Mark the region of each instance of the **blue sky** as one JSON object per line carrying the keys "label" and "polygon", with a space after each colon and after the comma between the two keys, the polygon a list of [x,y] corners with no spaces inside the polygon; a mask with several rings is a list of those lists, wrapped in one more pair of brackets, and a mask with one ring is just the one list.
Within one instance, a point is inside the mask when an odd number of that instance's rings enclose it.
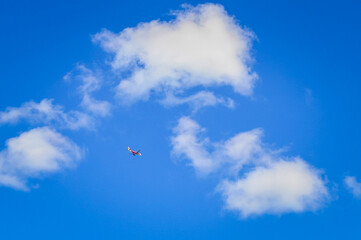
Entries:
{"label": "blue sky", "polygon": [[[0,24],[2,31],[0,52],[0,234],[5,239],[116,239],[261,239],[266,238],[289,239],[358,239],[361,209],[360,136],[360,47],[361,5],[356,1],[326,1],[295,3],[279,1],[222,1],[213,3],[173,1],[134,1],[127,3],[112,1],[57,2],[0,2]],[[133,157],[127,150],[128,146],[142,151],[142,157]]]}

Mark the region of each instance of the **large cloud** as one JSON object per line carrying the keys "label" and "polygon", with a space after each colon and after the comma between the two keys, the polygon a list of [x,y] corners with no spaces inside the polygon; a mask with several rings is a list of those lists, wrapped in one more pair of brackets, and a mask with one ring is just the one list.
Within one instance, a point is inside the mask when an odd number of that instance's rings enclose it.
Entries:
{"label": "large cloud", "polygon": [[82,155],[80,148],[70,140],[57,132],[47,127],[33,129],[18,136],[7,140],[5,149],[0,152],[0,185],[2,185],[22,190],[28,190],[27,182],[28,178],[33,178],[40,177],[44,174],[54,173],[68,167],[71,167],[75,165],[77,161],[81,159]]}
{"label": "large cloud", "polygon": [[[328,197],[328,190],[320,172],[298,157],[283,157],[280,151],[267,148],[261,139],[263,132],[259,129],[239,133],[226,141],[212,142],[207,138],[201,136],[204,130],[194,121],[188,117],[182,117],[174,129],[174,136],[172,137],[173,153],[179,156],[184,156],[198,173],[205,175],[214,172],[222,171],[222,175],[237,180],[223,180],[217,188],[225,200],[225,209],[236,211],[245,217],[267,213],[278,214],[289,212],[298,212],[318,209]],[[246,169],[253,169],[247,173]]]}
{"label": "large cloud", "polygon": [[234,210],[240,213],[243,217],[247,217],[251,215],[258,215],[266,213],[275,214],[281,214],[287,212],[301,212],[307,210],[314,210],[319,208],[328,196],[328,192],[322,179],[318,171],[313,168],[301,159],[297,158],[288,161],[283,160],[272,162],[269,166],[263,167],[258,167],[251,172],[247,173],[245,177],[234,181],[225,181],[219,185],[218,190],[221,191],[225,201],[225,209]]}
{"label": "large cloud", "polygon": [[253,36],[251,32],[241,27],[233,17],[229,16],[221,5],[213,4],[203,4],[195,7],[187,6],[181,11],[174,12],[175,19],[167,22],[157,20],[140,24],[133,28],[127,28],[117,34],[104,30],[94,36],[94,41],[99,43],[107,51],[115,55],[111,63],[114,70],[120,71],[122,76],[129,75],[121,80],[117,88],[118,96],[129,101],[143,99],[147,99],[152,91],[176,92],[196,86],[211,86],[228,85],[233,87],[236,92],[245,95],[250,95],[257,77],[251,70],[249,64],[251,59],[250,55],[251,43]]}

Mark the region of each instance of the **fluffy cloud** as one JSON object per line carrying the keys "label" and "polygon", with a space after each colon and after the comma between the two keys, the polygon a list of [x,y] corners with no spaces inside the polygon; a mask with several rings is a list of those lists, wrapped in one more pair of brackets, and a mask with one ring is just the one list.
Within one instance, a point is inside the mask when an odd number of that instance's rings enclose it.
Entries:
{"label": "fluffy cloud", "polygon": [[216,144],[217,150],[214,155],[219,159],[218,161],[223,163],[227,165],[229,169],[231,174],[237,174],[241,170],[244,165],[251,164],[260,164],[268,161],[271,155],[267,152],[268,150],[264,149],[262,143],[261,138],[263,134],[263,130],[259,128],[250,131],[238,133],[233,137],[223,143]]}
{"label": "fluffy cloud", "polygon": [[58,105],[53,105],[53,99],[44,99],[39,103],[31,101],[25,103],[20,107],[9,107],[4,111],[0,113],[0,125],[8,123],[13,124],[18,122],[21,120],[26,120],[32,123],[50,124],[52,123],[57,125],[63,128],[75,129],[84,128],[89,128],[93,127],[93,123],[92,118],[88,115],[81,112],[76,111],[64,112],[63,107]]}
{"label": "fluffy cloud", "polygon": [[[288,158],[281,156],[280,151],[267,148],[261,139],[263,133],[261,129],[256,129],[240,133],[225,141],[213,143],[207,138],[202,138],[202,134],[205,130],[189,117],[182,117],[174,129],[174,136],[172,137],[173,153],[187,158],[191,166],[199,173],[205,175],[213,172],[222,171],[224,176],[228,176],[237,180],[223,180],[217,188],[224,198],[226,209],[239,212],[244,217],[268,213],[273,214],[281,214],[287,212],[300,212],[320,208],[328,197],[328,192],[321,173],[300,158]],[[245,172],[244,166],[248,166],[252,171]],[[238,175],[244,175],[241,179]]]}
{"label": "fluffy cloud", "polygon": [[173,153],[179,156],[184,156],[189,159],[190,165],[194,167],[196,171],[202,174],[207,174],[215,171],[222,167],[226,167],[234,173],[239,171],[243,165],[248,164],[251,162],[258,162],[263,161],[261,157],[256,158],[256,156],[265,155],[264,150],[261,145],[262,129],[255,129],[251,131],[240,133],[224,142],[216,143],[211,143],[208,138],[200,138],[201,133],[205,131],[194,121],[188,117],[183,117],[178,121],[178,125],[173,130],[175,135],[172,137]]}
{"label": "fluffy cloud", "polygon": [[82,97],[81,105],[88,111],[92,114],[102,116],[102,117],[110,115],[111,104],[106,101],[102,101],[95,99],[92,95],[93,92],[100,89],[101,85],[101,77],[97,75],[91,70],[83,65],[78,65],[74,70],[68,73],[64,76],[64,80],[68,81],[72,78],[76,78],[78,80],[82,83],[78,89]]}
{"label": "fluffy cloud", "polygon": [[229,16],[221,5],[213,4],[204,4],[194,7],[186,5],[184,10],[174,12],[175,19],[167,22],[157,20],[140,24],[133,28],[127,28],[117,34],[104,30],[94,36],[93,40],[98,43],[108,52],[114,55],[111,65],[115,71],[119,71],[121,76],[128,76],[121,80],[117,88],[118,96],[128,101],[143,99],[147,99],[151,92],[174,91],[186,89],[198,86],[212,86],[229,85],[238,93],[245,95],[251,95],[257,75],[251,71],[249,64],[251,60],[250,52],[253,33],[241,27],[233,17]]}
{"label": "fluffy cloud", "polygon": [[322,179],[318,171],[314,169],[301,159],[297,158],[288,161],[277,161],[273,162],[267,167],[261,166],[246,174],[244,178],[233,181],[225,181],[219,185],[218,189],[223,195],[225,202],[225,209],[234,210],[240,213],[242,217],[247,217],[251,215],[258,215],[266,213],[275,214],[281,214],[287,212],[301,212],[307,210],[313,210],[319,208],[328,196],[328,192]]}
{"label": "fluffy cloud", "polygon": [[75,165],[77,161],[81,159],[82,155],[80,148],[70,140],[57,132],[47,127],[40,128],[36,128],[24,133],[17,137],[6,140],[6,148],[0,152],[0,185],[6,186],[21,190],[29,190],[27,183],[28,178],[35,178],[40,177],[46,174],[57,172],[65,168],[71,167]]}
{"label": "fluffy cloud", "polygon": [[355,177],[351,176],[346,176],[344,180],[345,183],[350,192],[356,197],[359,198],[361,198],[361,183],[357,181]]}
{"label": "fluffy cloud", "polygon": [[217,164],[212,157],[212,155],[206,150],[205,145],[209,142],[207,138],[201,141],[196,137],[202,130],[199,125],[188,117],[184,117],[179,120],[178,125],[173,131],[175,135],[172,139],[173,153],[177,155],[183,155],[191,161],[190,165],[196,169],[199,173],[204,174],[211,172],[216,168]]}

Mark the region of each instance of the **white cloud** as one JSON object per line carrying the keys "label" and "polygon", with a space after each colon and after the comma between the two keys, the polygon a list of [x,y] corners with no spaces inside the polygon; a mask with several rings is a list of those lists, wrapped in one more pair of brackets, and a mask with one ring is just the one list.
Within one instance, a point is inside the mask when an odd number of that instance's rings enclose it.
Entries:
{"label": "white cloud", "polygon": [[29,190],[27,183],[28,178],[36,178],[41,177],[45,174],[54,173],[60,171],[65,168],[71,167],[75,165],[77,161],[81,159],[82,155],[80,148],[70,140],[57,132],[47,127],[40,128],[36,128],[24,133],[17,137],[6,140],[6,148],[0,152],[0,185],[2,185],[25,191]]}
{"label": "white cloud", "polygon": [[[28,191],[29,189],[23,181],[24,180],[20,180],[17,176],[9,175],[0,172],[0,185],[13,188],[19,190]],[[0,160],[1,162],[1,157]]]}
{"label": "white cloud", "polygon": [[174,130],[175,135],[172,139],[173,153],[177,155],[183,155],[191,160],[191,164],[198,172],[202,174],[206,174],[213,171],[216,167],[217,163],[213,160],[211,155],[206,151],[205,147],[208,141],[207,139],[200,141],[197,136],[202,130],[199,125],[188,117],[184,117],[179,120],[178,126]]}
{"label": "white cloud", "polygon": [[296,158],[289,161],[275,161],[266,167],[257,167],[252,171],[246,174],[244,178],[239,179],[235,181],[225,181],[219,185],[218,189],[223,195],[225,202],[225,209],[232,210],[239,212],[243,218],[252,215],[259,215],[267,213],[272,214],[280,214],[288,212],[302,212],[308,210],[314,210],[319,208],[328,197],[328,192],[322,179],[318,171],[314,169],[300,158]]}
{"label": "white cloud", "polygon": [[[174,129],[174,136],[172,137],[173,153],[187,158],[191,166],[199,173],[205,175],[214,172],[221,172],[225,175],[237,180],[224,180],[217,188],[224,198],[226,209],[237,211],[244,217],[266,213],[275,214],[281,214],[287,212],[298,212],[319,209],[328,197],[328,191],[319,171],[309,165],[299,157],[293,158],[282,157],[280,151],[267,148],[261,139],[263,132],[260,128],[240,133],[225,141],[212,143],[209,139],[201,136],[205,129],[201,128],[197,123],[188,117],[182,117]],[[248,166],[252,171],[246,172],[244,166]],[[243,179],[238,177],[243,175]]]}
{"label": "white cloud", "polygon": [[227,164],[233,174],[237,174],[241,170],[244,165],[251,164],[259,164],[264,162],[268,155],[262,145],[261,138],[263,134],[263,130],[259,128],[250,131],[238,133],[233,137],[226,141],[222,144],[218,144],[216,155],[219,160],[225,164]]}
{"label": "white cloud", "polygon": [[356,197],[359,198],[361,198],[361,183],[357,181],[355,177],[351,176],[346,176],[344,180],[345,183],[350,192]]}
{"label": "white cloud", "polygon": [[229,98],[225,99],[221,97],[217,97],[211,92],[205,91],[202,91],[190,96],[182,98],[176,96],[171,93],[167,94],[165,99],[164,99],[160,102],[165,106],[173,106],[183,104],[189,104],[192,108],[194,113],[195,112],[197,111],[201,108],[208,106],[214,106],[220,104],[225,106],[229,108],[234,108],[234,102],[233,100]]}
{"label": "white cloud", "polygon": [[[174,136],[172,137],[173,153],[179,156],[186,156],[190,161],[190,165],[194,167],[196,171],[202,174],[207,174],[218,170],[222,167],[227,167],[231,172],[236,173],[241,169],[243,165],[253,162],[262,161],[260,155],[265,155],[264,150],[261,145],[262,129],[255,129],[251,131],[239,133],[225,142],[212,143],[206,138],[201,139],[200,137],[201,133],[205,131],[194,121],[188,117],[183,117],[178,121],[178,125],[174,129]],[[213,148],[213,151],[208,150]]]}
{"label": "white cloud", "polygon": [[53,99],[44,99],[39,103],[31,101],[25,103],[20,106],[22,107],[9,107],[4,111],[0,113],[0,124],[5,124],[7,123],[14,124],[22,120],[26,120],[32,123],[52,124],[51,123],[58,125],[63,128],[75,129],[84,128],[93,128],[93,122],[92,118],[88,115],[84,113],[76,111],[64,112],[63,107],[58,105],[53,105]]}
{"label": "white cloud", "polygon": [[93,92],[100,89],[102,80],[100,76],[96,74],[91,70],[83,65],[77,65],[77,67],[72,71],[68,73],[64,76],[64,80],[68,81],[70,79],[74,77],[82,82],[78,90],[82,96],[81,104],[86,110],[95,115],[98,115],[104,117],[110,115],[111,105],[109,102],[95,99],[92,95]]}
{"label": "white cloud", "polygon": [[83,106],[90,112],[96,115],[98,115],[104,117],[110,115],[110,110],[111,106],[109,102],[97,100],[94,98],[89,94],[84,94],[81,104]]}
{"label": "white cloud", "polygon": [[108,52],[114,55],[111,64],[114,70],[120,71],[120,76],[128,75],[129,77],[121,80],[117,88],[117,93],[120,98],[128,102],[132,100],[147,99],[152,92],[173,91],[181,90],[199,86],[216,86],[225,85],[232,86],[236,92],[245,95],[251,95],[257,75],[250,70],[250,50],[253,37],[253,33],[241,27],[233,17],[229,16],[222,6],[217,4],[202,4],[194,7],[186,5],[184,10],[174,12],[175,19],[168,22],[156,20],[140,24],[133,28],[126,28],[118,34],[105,30],[95,35],[93,40],[98,43]]}

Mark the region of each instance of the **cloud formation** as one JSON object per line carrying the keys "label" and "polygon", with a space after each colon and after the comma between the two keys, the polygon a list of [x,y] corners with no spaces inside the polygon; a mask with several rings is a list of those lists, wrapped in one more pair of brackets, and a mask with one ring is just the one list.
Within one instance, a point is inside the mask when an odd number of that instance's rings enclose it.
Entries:
{"label": "cloud formation", "polygon": [[212,155],[207,151],[205,146],[209,143],[208,139],[199,140],[197,136],[200,132],[204,131],[196,122],[187,117],[182,117],[179,121],[177,126],[173,129],[175,136],[172,137],[173,153],[180,156],[182,155],[189,159],[190,159],[190,165],[197,170],[200,174],[206,174],[212,172],[216,167],[216,162],[212,159]]}
{"label": "cloud formation", "polygon": [[54,124],[62,128],[67,128],[75,130],[81,128],[93,128],[93,121],[91,117],[87,114],[77,111],[64,112],[63,107],[59,105],[53,105],[53,99],[43,99],[41,102],[37,103],[33,101],[26,102],[19,107],[9,107],[4,111],[0,113],[0,124],[13,124],[17,123],[22,120],[25,120],[31,123],[38,124]]}
{"label": "cloud formation", "polygon": [[104,29],[93,37],[94,42],[99,43],[102,48],[114,56],[111,62],[113,69],[121,74],[118,76],[124,76],[117,87],[117,96],[128,101],[147,100],[152,92],[174,92],[191,88],[197,86],[216,86],[227,85],[233,87],[234,91],[243,95],[251,95],[257,75],[253,73],[250,67],[251,58],[250,53],[252,40],[254,36],[252,32],[241,27],[234,18],[227,13],[221,5],[215,4],[203,4],[196,6],[184,6],[184,10],[174,12],[175,19],[167,22],[156,20],[140,24],[133,28],[127,28],[117,34]]}
{"label": "cloud formation", "polygon": [[[201,136],[205,130],[189,117],[182,117],[174,129],[174,135],[171,140],[174,154],[185,157],[193,168],[200,174],[205,175],[216,172],[220,172],[234,180],[223,180],[217,188],[223,197],[226,209],[236,211],[243,217],[268,213],[273,214],[280,214],[288,212],[299,212],[318,209],[328,198],[328,190],[320,172],[298,157],[285,157],[281,155],[280,151],[267,148],[261,139],[263,133],[262,129],[255,129],[237,134],[228,140],[219,142],[212,142],[207,138]],[[245,166],[253,170],[245,170]]]}
{"label": "cloud formation", "polygon": [[78,79],[82,84],[78,88],[79,93],[82,95],[81,107],[82,105],[86,110],[94,115],[98,115],[104,117],[110,115],[111,105],[109,102],[95,99],[92,95],[93,92],[100,89],[101,85],[101,77],[96,75],[93,71],[83,65],[77,65],[77,67],[72,71],[68,73],[64,76],[64,80],[69,81],[69,79],[74,78]]}
{"label": "cloud formation", "polygon": [[319,172],[313,168],[300,158],[295,158],[289,161],[283,160],[272,162],[267,166],[259,166],[247,173],[243,178],[232,181],[226,180],[219,185],[218,190],[221,192],[225,202],[225,209],[232,210],[239,212],[243,218],[252,215],[259,215],[267,213],[272,214],[280,214],[290,212],[302,212],[308,210],[315,210],[321,206],[328,196],[328,192],[323,181],[320,176]]}
{"label": "cloud formation", "polygon": [[219,105],[217,104],[223,105],[229,108],[234,108],[234,102],[232,99],[228,98],[226,99],[222,97],[218,97],[213,94],[212,92],[205,91],[201,91],[193,95],[186,97],[178,97],[170,93],[166,95],[166,98],[161,101],[162,104],[167,107],[169,106],[173,106],[177,105],[186,104],[190,105],[193,111],[194,112],[196,112],[200,109],[207,106],[214,106]]}
{"label": "cloud formation", "polygon": [[94,129],[96,117],[103,117],[109,115],[111,106],[109,102],[96,100],[91,94],[100,88],[101,80],[89,69],[82,65],[78,65],[75,69],[67,74],[63,79],[68,80],[73,77],[81,81],[78,91],[82,96],[81,104],[85,109],[85,111],[73,111],[65,112],[63,106],[53,104],[53,99],[44,99],[38,103],[33,101],[26,102],[19,107],[9,107],[4,111],[0,112],[0,125],[7,124],[15,124],[21,121],[25,121],[31,124],[43,126],[24,133],[17,137],[7,140],[5,149],[0,152],[0,185],[6,186],[21,190],[29,190],[27,179],[41,177],[46,174],[56,172],[68,167],[73,166],[82,156],[80,149],[69,139],[63,136],[52,128],[76,130],[83,128],[90,129]]}
{"label": "cloud formation", "polygon": [[262,162],[266,157],[259,157],[266,155],[263,148],[262,149],[261,137],[263,133],[261,129],[256,129],[246,132],[239,133],[226,141],[217,143],[211,143],[209,139],[200,137],[205,130],[199,126],[200,125],[188,117],[183,117],[178,120],[178,125],[173,129],[174,135],[171,140],[173,147],[173,153],[179,156],[184,156],[190,161],[190,165],[200,174],[208,174],[218,170],[222,167],[226,167],[232,173],[238,173],[242,166],[251,162]]}
{"label": "cloud formation", "polygon": [[361,183],[357,181],[355,177],[351,176],[346,176],[344,180],[345,183],[349,191],[357,198],[361,198]]}
{"label": "cloud formation", "polygon": [[0,152],[0,185],[6,186],[25,191],[30,190],[27,184],[28,178],[39,178],[46,174],[54,173],[73,166],[81,159],[82,153],[79,147],[70,140],[54,130],[47,127],[40,127],[21,134],[20,136],[9,139],[6,142],[6,148]]}

